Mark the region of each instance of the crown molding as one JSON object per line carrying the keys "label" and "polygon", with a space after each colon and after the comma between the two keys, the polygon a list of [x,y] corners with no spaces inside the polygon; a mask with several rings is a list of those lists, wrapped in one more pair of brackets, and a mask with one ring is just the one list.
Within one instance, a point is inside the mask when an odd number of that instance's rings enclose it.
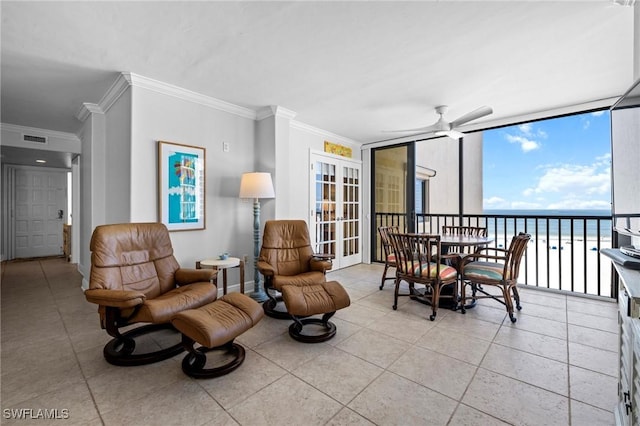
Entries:
{"label": "crown molding", "polygon": [[104,112],[100,105],[91,103],[84,103],[76,115],[76,118],[82,122],[86,120],[91,113],[95,113],[104,114]]}
{"label": "crown molding", "polygon": [[272,105],[259,109],[256,115],[256,120],[260,121],[271,116],[293,120],[297,114],[297,113],[291,110],[275,105]]}
{"label": "crown molding", "polygon": [[132,73],[121,73],[129,81],[131,86],[143,88],[149,90],[206,106],[246,118],[256,120],[256,113],[254,110],[240,106],[182,88],[170,84],[155,80]]}
{"label": "crown molding", "polygon": [[291,123],[291,128],[293,128],[321,136],[326,139],[330,139],[335,142],[347,143],[358,149],[362,146],[362,143],[345,137],[337,134],[332,133],[304,123],[297,121],[293,120]]}
{"label": "crown molding", "polygon": [[51,138],[55,138],[69,140],[77,143],[80,139],[76,134],[72,133],[62,132],[38,128],[17,125],[4,123],[0,123],[0,130],[3,131],[14,132],[23,134],[27,134],[46,137]]}

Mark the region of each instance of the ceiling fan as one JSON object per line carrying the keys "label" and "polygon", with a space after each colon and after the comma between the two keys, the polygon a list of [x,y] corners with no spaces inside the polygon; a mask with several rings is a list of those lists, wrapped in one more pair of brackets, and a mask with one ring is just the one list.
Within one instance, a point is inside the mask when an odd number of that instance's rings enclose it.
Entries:
{"label": "ceiling fan", "polygon": [[454,139],[458,139],[464,137],[464,133],[456,130],[456,128],[470,121],[475,120],[493,113],[492,107],[483,106],[462,116],[455,120],[450,122],[444,119],[444,115],[446,112],[448,107],[446,105],[442,105],[435,108],[436,113],[440,116],[437,122],[432,125],[413,129],[396,130],[386,131],[387,132],[399,132],[430,133],[439,136],[447,136]]}

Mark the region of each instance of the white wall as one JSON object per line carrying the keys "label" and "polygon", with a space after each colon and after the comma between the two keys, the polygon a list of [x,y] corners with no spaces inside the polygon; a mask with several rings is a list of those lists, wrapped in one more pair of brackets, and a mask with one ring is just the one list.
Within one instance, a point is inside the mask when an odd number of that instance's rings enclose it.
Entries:
{"label": "white wall", "polygon": [[[131,134],[132,90],[126,90],[105,113],[105,149],[104,153],[105,181],[105,203],[108,208],[105,213],[104,223],[125,223],[130,221],[130,207],[131,155],[131,145],[132,141]],[[94,226],[100,224],[94,222]]]}
{"label": "white wall", "polygon": [[[176,258],[183,267],[194,267],[196,260],[214,257],[225,251],[238,256],[249,255],[248,271],[252,269],[251,260],[253,249],[253,203],[241,201],[238,197],[241,174],[246,171],[253,171],[255,162],[255,121],[201,104],[133,85],[132,112],[130,187],[131,222],[158,221],[157,141],[166,141],[205,148],[206,167],[205,176],[206,230],[171,232],[171,238]],[[223,142],[229,143],[230,152],[223,152]]]}
{"label": "white wall", "polygon": [[292,122],[289,136],[290,140],[289,162],[286,166],[291,177],[288,182],[288,191],[291,195],[287,201],[287,218],[303,219],[308,222],[310,205],[309,199],[310,195],[310,151],[324,152],[324,141],[352,147],[352,159],[361,160],[360,144],[355,141],[295,121]]}
{"label": "white wall", "polygon": [[[80,139],[73,134],[52,131],[44,129],[38,129],[2,123],[0,137],[3,146],[8,146],[41,150],[60,152],[81,153],[81,148]],[[34,142],[23,141],[22,134],[47,137],[47,143],[45,144]]]}

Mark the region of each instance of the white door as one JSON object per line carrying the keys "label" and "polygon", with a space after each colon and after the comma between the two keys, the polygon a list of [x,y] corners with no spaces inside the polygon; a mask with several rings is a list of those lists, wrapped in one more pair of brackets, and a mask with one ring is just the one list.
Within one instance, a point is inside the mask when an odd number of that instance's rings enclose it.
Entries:
{"label": "white door", "polygon": [[15,258],[25,258],[58,255],[63,254],[63,225],[65,221],[67,198],[67,171],[39,170],[32,168],[17,168],[15,174],[15,207],[13,216],[15,235]]}
{"label": "white door", "polygon": [[362,262],[361,179],[361,163],[322,154],[312,154],[311,169],[311,204],[310,231],[316,253],[331,254],[335,255],[334,264],[334,270]]}

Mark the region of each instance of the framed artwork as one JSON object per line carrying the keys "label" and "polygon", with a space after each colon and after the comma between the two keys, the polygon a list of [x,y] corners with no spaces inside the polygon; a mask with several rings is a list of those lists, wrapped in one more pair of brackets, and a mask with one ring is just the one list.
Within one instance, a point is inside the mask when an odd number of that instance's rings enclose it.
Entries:
{"label": "framed artwork", "polygon": [[328,153],[335,154],[346,157],[351,158],[352,156],[352,149],[346,146],[333,143],[328,141],[324,141],[324,151]]}
{"label": "framed artwork", "polygon": [[158,141],[158,205],[160,221],[166,225],[169,231],[175,231],[205,229],[205,148],[162,141]]}

